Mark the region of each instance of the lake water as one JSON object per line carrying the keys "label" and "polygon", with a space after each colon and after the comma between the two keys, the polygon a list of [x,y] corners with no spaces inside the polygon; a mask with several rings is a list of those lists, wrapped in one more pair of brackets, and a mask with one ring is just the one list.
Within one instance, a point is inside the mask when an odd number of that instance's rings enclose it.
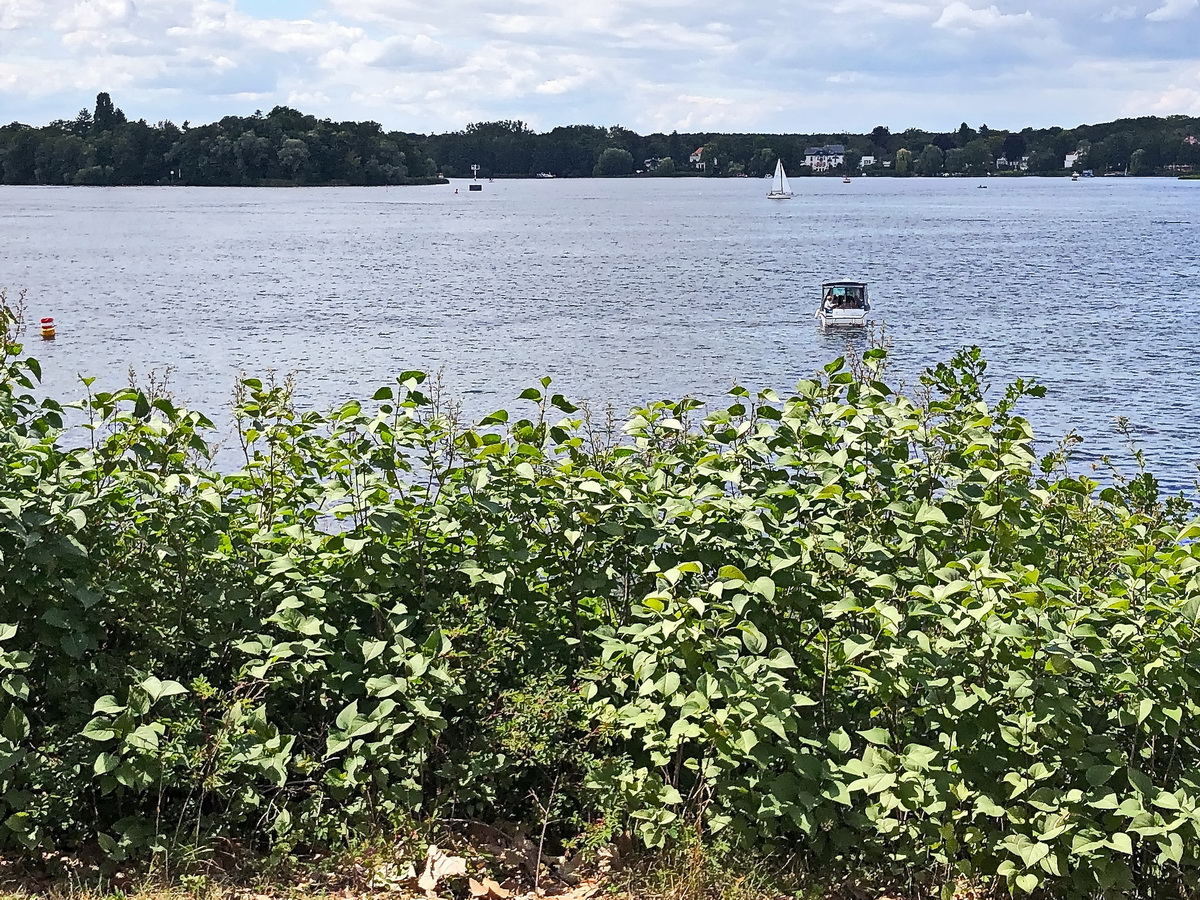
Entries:
{"label": "lake water", "polygon": [[1074,428],[1085,437],[1080,465],[1123,449],[1112,423],[1121,414],[1136,426],[1155,472],[1174,490],[1190,489],[1200,452],[1200,183],[1164,179],[859,179],[848,185],[836,179],[794,179],[795,200],[767,201],[763,179],[541,180],[488,182],[480,194],[453,186],[390,189],[0,188],[0,286],[28,289],[30,318],[53,315],[60,329],[56,342],[30,341],[45,370],[47,389],[61,397],[80,395],[79,373],[112,387],[125,383],[128,371],[171,366],[175,396],[213,413],[227,406],[237,372],[294,371],[303,402],[322,406],[369,393],[405,369],[442,370],[446,387],[474,414],[513,404],[513,397],[544,374],[566,395],[624,407],[648,399],[720,395],[733,383],[785,390],[845,349],[846,337],[823,334],[811,318],[821,280],[846,276],[870,282],[874,312],[893,340],[894,376],[911,383],[917,372],[971,343],[983,346],[998,384],[1015,375],[1037,377],[1050,393],[1024,409],[1047,442]]}

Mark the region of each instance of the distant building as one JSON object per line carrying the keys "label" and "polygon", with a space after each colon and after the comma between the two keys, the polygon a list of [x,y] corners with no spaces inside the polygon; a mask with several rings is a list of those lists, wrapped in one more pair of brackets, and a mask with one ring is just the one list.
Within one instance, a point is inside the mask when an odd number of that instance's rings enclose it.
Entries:
{"label": "distant building", "polygon": [[1024,171],[1028,169],[1029,156],[1025,156],[1018,160],[1009,160],[1002,155],[996,158],[995,163],[997,169],[1015,169]]}
{"label": "distant building", "polygon": [[656,157],[648,158],[643,161],[643,166],[645,171],[653,171],[657,169],[660,163],[660,158]]}
{"label": "distant building", "polygon": [[702,160],[704,147],[699,147],[689,156],[689,160],[697,169],[701,169],[705,168],[705,164]]}
{"label": "distant building", "polygon": [[838,144],[817,147],[805,148],[805,165],[810,167],[813,172],[823,172],[844,164],[845,146]]}
{"label": "distant building", "polygon": [[876,164],[876,157],[872,155],[864,155],[860,161],[860,168],[867,168]]}
{"label": "distant building", "polygon": [[1067,153],[1064,158],[1064,169],[1072,169],[1083,154],[1079,149],[1071,153]]}

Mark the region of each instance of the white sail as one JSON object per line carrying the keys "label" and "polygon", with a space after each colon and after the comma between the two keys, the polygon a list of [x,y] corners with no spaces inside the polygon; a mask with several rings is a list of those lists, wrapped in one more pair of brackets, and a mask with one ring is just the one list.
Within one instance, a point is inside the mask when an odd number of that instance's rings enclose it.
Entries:
{"label": "white sail", "polygon": [[788,199],[792,197],[792,193],[790,187],[786,174],[782,165],[782,160],[778,159],[773,181],[772,188],[767,197],[773,199]]}

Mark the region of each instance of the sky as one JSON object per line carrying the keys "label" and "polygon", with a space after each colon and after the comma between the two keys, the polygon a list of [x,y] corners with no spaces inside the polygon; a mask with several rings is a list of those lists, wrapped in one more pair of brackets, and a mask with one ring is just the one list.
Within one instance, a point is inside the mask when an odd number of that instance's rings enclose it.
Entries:
{"label": "sky", "polygon": [[641,132],[862,133],[877,125],[947,131],[964,121],[997,129],[1093,124],[1125,116],[1182,114],[1200,117],[1200,0],[798,0],[788,3],[735,0],[113,0],[0,0],[0,121],[42,125],[93,106],[96,92],[107,91],[129,117],[197,124],[285,104],[324,119],[377,121],[386,128],[430,134],[458,130],[473,122],[518,118],[537,131],[570,124],[619,125]]}

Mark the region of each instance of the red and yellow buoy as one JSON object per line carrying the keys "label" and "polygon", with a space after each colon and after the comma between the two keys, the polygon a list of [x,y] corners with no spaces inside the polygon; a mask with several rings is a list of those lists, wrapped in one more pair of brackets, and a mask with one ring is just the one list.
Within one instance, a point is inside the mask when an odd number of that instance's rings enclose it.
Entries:
{"label": "red and yellow buoy", "polygon": [[50,340],[56,338],[56,329],[53,317],[44,317],[40,321],[42,339]]}

